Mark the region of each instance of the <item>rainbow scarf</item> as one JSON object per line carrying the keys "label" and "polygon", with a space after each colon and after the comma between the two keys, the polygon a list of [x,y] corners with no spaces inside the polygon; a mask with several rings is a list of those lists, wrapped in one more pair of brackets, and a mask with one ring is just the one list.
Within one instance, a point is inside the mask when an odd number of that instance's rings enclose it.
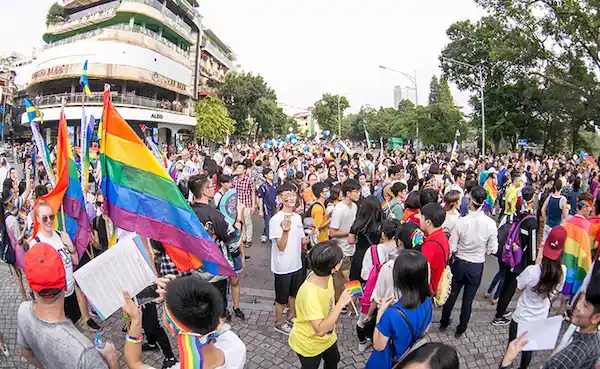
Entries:
{"label": "rainbow scarf", "polygon": [[423,189],[427,189],[431,188],[435,189],[435,176],[433,176],[428,180],[427,180],[423,186]]}
{"label": "rainbow scarf", "polygon": [[386,216],[389,216],[390,212],[390,206],[388,201],[384,201],[381,206],[383,211]]}
{"label": "rainbow scarf", "polygon": [[447,166],[443,174],[444,181],[448,181],[452,184],[456,183],[454,177],[448,167],[447,169]]}
{"label": "rainbow scarf", "polygon": [[206,335],[202,335],[194,333],[174,317],[167,306],[166,301],[163,306],[166,319],[170,324],[178,333],[178,344],[181,369],[199,369],[203,368],[203,357],[201,349],[208,344],[213,341],[218,337],[218,333],[215,331],[211,332]]}
{"label": "rainbow scarf", "polygon": [[402,223],[405,223],[412,217],[416,214],[418,214],[420,210],[418,209],[412,209],[406,208],[403,214],[402,219]]}
{"label": "rainbow scarf", "polygon": [[568,296],[574,296],[578,291],[585,277],[591,268],[592,260],[591,251],[594,243],[594,239],[590,237],[592,230],[592,225],[588,220],[580,216],[573,216],[566,221],[563,225],[567,233],[567,237],[562,258],[562,263],[567,269],[565,284],[562,291],[563,295]]}
{"label": "rainbow scarf", "polygon": [[485,189],[487,196],[484,204],[483,205],[483,211],[491,213],[493,209],[498,195],[498,191],[493,177],[489,175],[484,184],[483,188]]}

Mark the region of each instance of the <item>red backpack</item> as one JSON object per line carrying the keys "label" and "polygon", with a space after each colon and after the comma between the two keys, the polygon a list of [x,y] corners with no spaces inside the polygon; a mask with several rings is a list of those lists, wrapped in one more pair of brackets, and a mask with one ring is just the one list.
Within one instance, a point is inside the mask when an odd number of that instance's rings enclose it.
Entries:
{"label": "red backpack", "polygon": [[373,267],[370,272],[367,280],[363,290],[363,296],[360,302],[361,306],[361,312],[365,314],[368,313],[371,303],[371,298],[374,288],[375,288],[380,271],[383,264],[380,262],[377,251],[377,245],[373,245],[369,248],[372,257]]}

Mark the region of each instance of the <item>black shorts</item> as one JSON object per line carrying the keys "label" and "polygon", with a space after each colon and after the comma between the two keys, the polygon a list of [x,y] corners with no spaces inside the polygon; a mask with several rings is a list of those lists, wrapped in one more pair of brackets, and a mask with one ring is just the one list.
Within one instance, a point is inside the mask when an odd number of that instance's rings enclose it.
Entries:
{"label": "black shorts", "polygon": [[71,320],[74,325],[81,319],[81,314],[75,292],[74,292],[69,296],[64,297],[64,304],[65,314],[67,318]]}
{"label": "black shorts", "polygon": [[295,272],[290,273],[281,275],[279,274],[274,274],[275,298],[276,302],[282,305],[288,304],[289,297],[296,297],[298,291],[301,285],[304,281],[304,273],[302,268]]}

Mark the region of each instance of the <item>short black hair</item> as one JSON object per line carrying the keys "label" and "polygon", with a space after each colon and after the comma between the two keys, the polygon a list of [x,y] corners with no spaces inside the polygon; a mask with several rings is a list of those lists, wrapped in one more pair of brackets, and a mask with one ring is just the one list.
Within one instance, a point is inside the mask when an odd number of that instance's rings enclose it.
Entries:
{"label": "short black hair", "polygon": [[470,190],[470,195],[471,199],[476,205],[481,206],[485,200],[487,196],[485,189],[484,189],[480,186],[475,186]]}
{"label": "short black hair", "polygon": [[326,188],[330,188],[329,187],[326,183],[322,182],[318,182],[313,185],[312,185],[311,189],[314,195],[318,198],[323,193]]}
{"label": "short black hair", "polygon": [[388,175],[391,176],[395,175],[401,172],[401,170],[398,166],[394,165],[392,165],[388,170]]}
{"label": "short black hair", "polygon": [[247,170],[248,166],[245,162],[245,159],[244,161],[235,163],[235,166],[236,168],[241,165],[244,166],[245,170],[246,168]]}
{"label": "short black hair", "polygon": [[394,196],[396,196],[400,193],[406,190],[407,186],[403,183],[401,182],[397,182],[393,184],[390,189]]}
{"label": "short black hair", "polygon": [[360,190],[361,188],[359,181],[355,179],[351,178],[348,178],[342,185],[341,190],[343,197],[347,196],[347,193],[350,192],[357,190]]}
{"label": "short black hair", "polygon": [[189,189],[196,198],[200,198],[201,192],[204,187],[209,180],[208,176],[205,174],[198,174],[191,176],[188,181],[188,187]]}
{"label": "short black hair", "polygon": [[399,251],[398,255],[394,264],[393,272],[395,288],[399,291],[399,295],[402,296],[401,303],[404,308],[412,310],[416,308],[426,301],[427,297],[431,297],[431,292],[429,288],[429,266],[427,260],[423,254],[416,250],[408,250],[404,249]]}
{"label": "short black hair", "polygon": [[397,230],[400,225],[400,221],[396,219],[391,218],[387,218],[389,219],[384,220],[381,227],[382,234],[383,234],[390,240],[394,239]]}
{"label": "short black hair", "polygon": [[265,167],[262,172],[263,176],[264,176],[272,172],[273,170],[269,167]]}
{"label": "short black hair", "polygon": [[284,183],[284,184],[278,187],[276,193],[278,195],[279,195],[284,192],[289,192],[296,193],[296,187],[289,183]]}
{"label": "short black hair", "polygon": [[34,196],[37,198],[45,195],[48,194],[48,190],[46,186],[42,185],[37,185],[34,189]]}
{"label": "short black hair", "polygon": [[414,192],[409,193],[405,202],[406,208],[416,210],[416,209],[420,209],[421,205],[420,200],[420,193],[416,191],[412,191]]}
{"label": "short black hair", "polygon": [[226,183],[232,182],[232,178],[230,175],[222,174],[217,177],[217,181],[219,185],[223,185],[221,184]]}
{"label": "short black hair", "polygon": [[446,213],[443,207],[437,203],[429,203],[421,208],[421,217],[424,221],[426,219],[431,221],[434,227],[437,228],[441,227],[444,222],[446,217]]}
{"label": "short black hair", "polygon": [[585,297],[586,301],[594,306],[594,313],[596,314],[600,313],[600,279],[597,275],[593,275],[588,286],[587,287],[585,293]]}
{"label": "short black hair", "polygon": [[525,202],[531,201],[532,200],[535,193],[535,191],[533,187],[529,185],[523,188],[521,192],[522,193],[522,197]]}
{"label": "short black hair", "polygon": [[477,186],[477,181],[475,180],[470,180],[465,182],[465,191],[469,194],[473,187]]}
{"label": "short black hair", "polygon": [[420,203],[421,207],[422,207],[430,203],[437,203],[438,201],[438,192],[431,188],[427,188],[422,191],[420,195]]}
{"label": "short black hair", "polygon": [[165,301],[170,313],[180,322],[194,333],[204,335],[215,330],[220,322],[220,318],[223,314],[224,309],[223,300],[217,288],[211,284],[191,275],[179,277],[173,280],[168,283]]}
{"label": "short black hair", "polygon": [[405,249],[411,249],[416,246],[414,241],[418,241],[414,236],[416,231],[422,233],[416,224],[412,222],[407,222],[400,225],[397,229],[395,237],[397,246],[399,245],[398,241],[402,242]]}
{"label": "short black hair", "polygon": [[310,256],[311,268],[316,275],[322,277],[331,275],[331,270],[339,264],[343,257],[343,253],[336,241],[330,240],[319,243],[311,249]]}
{"label": "short black hair", "polygon": [[427,363],[429,369],[459,369],[460,365],[457,352],[453,347],[439,342],[429,342],[415,350],[410,352],[398,365],[395,369],[403,369],[407,367],[411,364],[422,363]]}

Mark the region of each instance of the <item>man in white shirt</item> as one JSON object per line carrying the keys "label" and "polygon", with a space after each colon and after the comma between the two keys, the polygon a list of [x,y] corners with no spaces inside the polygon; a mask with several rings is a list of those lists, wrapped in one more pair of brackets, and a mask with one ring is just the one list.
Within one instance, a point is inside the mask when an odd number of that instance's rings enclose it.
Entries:
{"label": "man in white shirt", "polygon": [[[296,207],[297,194],[293,185],[285,184],[277,188],[277,195],[284,207],[269,220],[269,237],[272,243],[271,252],[271,269],[274,274],[275,288],[275,306],[276,320],[274,330],[289,336],[295,315],[295,297],[305,277],[302,262],[302,244],[308,242],[305,236],[302,218],[294,211]],[[287,322],[284,318],[283,313],[285,305],[289,306]]]}
{"label": "man in white shirt", "polygon": [[481,282],[486,255],[496,253],[498,248],[498,234],[495,221],[486,215],[481,209],[486,197],[486,192],[481,186],[474,186],[470,193],[470,211],[468,215],[459,219],[451,234],[450,241],[451,250],[456,250],[456,258],[452,266],[452,280],[451,293],[443,308],[442,317],[440,323],[440,330],[445,330],[451,323],[450,317],[460,291],[464,287],[463,299],[461,309],[460,322],[456,330],[456,337],[459,338],[466,330],[471,314],[472,304],[478,288]]}

